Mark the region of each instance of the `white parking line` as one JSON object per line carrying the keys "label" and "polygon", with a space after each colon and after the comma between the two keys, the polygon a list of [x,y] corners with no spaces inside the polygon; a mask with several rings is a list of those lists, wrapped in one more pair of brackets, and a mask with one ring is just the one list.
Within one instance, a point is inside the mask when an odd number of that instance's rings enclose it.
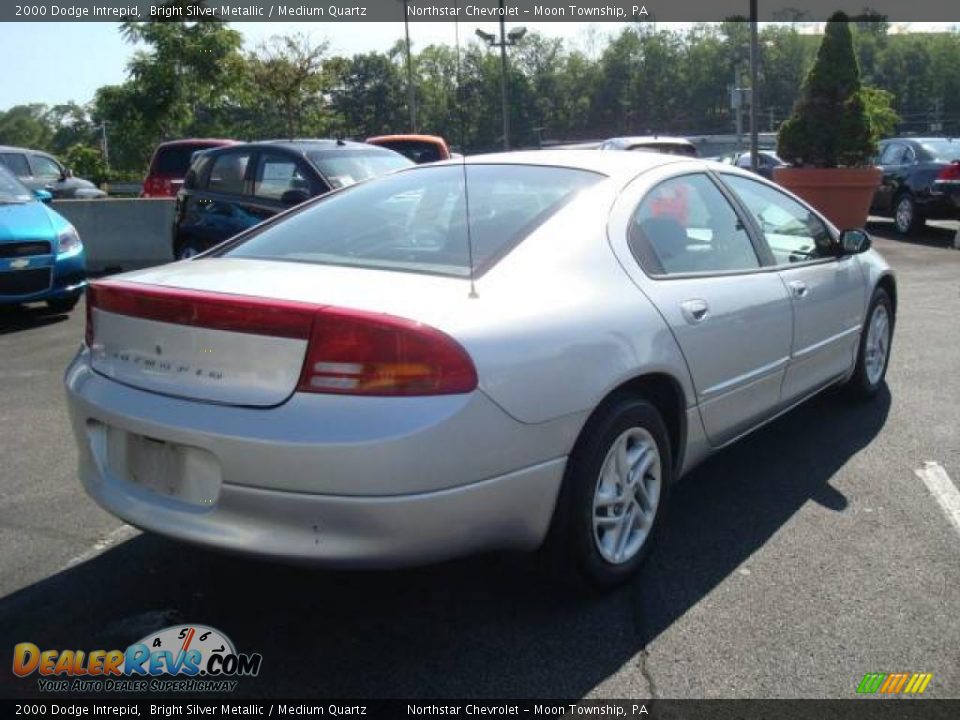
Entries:
{"label": "white parking line", "polygon": [[126,541],[137,535],[140,531],[133,527],[128,525],[122,525],[109,533],[96,542],[92,547],[67,562],[66,569],[88,561],[94,558],[114,546]]}
{"label": "white parking line", "polygon": [[953,525],[956,531],[960,534],[960,492],[951,480],[944,468],[936,462],[926,461],[923,468],[915,470],[915,474],[924,481],[934,498],[942,508],[948,519]]}

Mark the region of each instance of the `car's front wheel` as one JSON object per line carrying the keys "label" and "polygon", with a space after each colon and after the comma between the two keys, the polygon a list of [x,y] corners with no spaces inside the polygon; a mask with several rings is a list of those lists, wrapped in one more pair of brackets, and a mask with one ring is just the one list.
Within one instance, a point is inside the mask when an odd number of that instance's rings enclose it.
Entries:
{"label": "car's front wheel", "polygon": [[612,586],[631,577],[649,555],[663,515],[672,474],[672,460],[668,434],[661,416],[655,406],[643,399],[623,398],[610,404],[589,422],[569,459],[546,550],[564,574],[600,587]]}
{"label": "car's front wheel", "polygon": [[877,288],[874,292],[861,334],[855,370],[847,386],[853,397],[868,399],[876,395],[884,381],[888,365],[894,325],[893,305],[887,292],[882,288]]}

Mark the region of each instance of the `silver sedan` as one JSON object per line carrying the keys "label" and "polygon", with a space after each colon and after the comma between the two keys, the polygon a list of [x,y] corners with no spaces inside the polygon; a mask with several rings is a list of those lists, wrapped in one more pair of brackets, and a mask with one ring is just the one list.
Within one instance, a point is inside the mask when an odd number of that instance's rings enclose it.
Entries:
{"label": "silver sedan", "polygon": [[491,549],[543,549],[575,576],[605,586],[628,578],[650,552],[672,484],[703,459],[828,386],[845,385],[851,395],[871,398],[884,382],[894,324],[896,286],[892,272],[860,229],[840,231],[802,201],[759,177],[730,166],[659,154],[549,151],[482,156],[406,170],[336,192],[278,216],[193,259],[104,279],[89,288],[86,338],[65,379],[83,486],[100,505],[135,526],[195,544],[278,559],[357,568],[424,563]]}

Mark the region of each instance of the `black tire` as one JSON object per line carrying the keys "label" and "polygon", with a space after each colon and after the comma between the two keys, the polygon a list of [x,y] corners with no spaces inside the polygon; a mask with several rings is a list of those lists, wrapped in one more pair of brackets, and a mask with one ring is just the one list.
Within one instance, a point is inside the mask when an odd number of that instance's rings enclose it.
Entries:
{"label": "black tire", "polygon": [[895,198],[893,206],[893,215],[895,226],[898,232],[904,235],[913,235],[920,231],[923,227],[925,223],[925,219],[920,212],[912,196],[908,193],[902,193]]}
{"label": "black tire", "polygon": [[[661,525],[673,477],[673,462],[668,433],[662,418],[656,407],[644,399],[623,397],[599,409],[584,428],[568,460],[550,531],[542,551],[553,575],[581,586],[603,589],[615,586],[631,578],[649,556]],[[655,441],[660,461],[659,495],[647,533],[639,550],[626,561],[618,563],[611,562],[602,555],[594,526],[594,501],[604,463],[619,437],[634,428],[641,428]]]}
{"label": "black tire", "polygon": [[[855,369],[845,388],[850,396],[859,400],[869,400],[876,396],[885,381],[886,372],[888,368],[895,324],[895,319],[892,302],[885,289],[877,287],[871,299],[861,332]],[[867,367],[868,343],[871,324],[879,306],[886,312],[888,320],[888,332],[882,368],[879,375],[874,374],[872,379]]]}
{"label": "black tire", "polygon": [[79,295],[67,298],[47,300],[46,304],[49,310],[57,314],[68,313],[75,308],[79,301]]}
{"label": "black tire", "polygon": [[174,251],[175,260],[183,260],[198,254],[202,252],[206,249],[197,241],[191,238],[186,238],[178,242]]}

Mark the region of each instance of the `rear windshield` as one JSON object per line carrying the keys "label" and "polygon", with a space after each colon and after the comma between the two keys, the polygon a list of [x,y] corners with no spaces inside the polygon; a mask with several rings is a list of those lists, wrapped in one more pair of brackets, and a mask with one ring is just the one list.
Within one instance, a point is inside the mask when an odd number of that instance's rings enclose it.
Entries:
{"label": "rear windshield", "polygon": [[934,159],[945,162],[950,162],[960,159],[960,140],[943,140],[941,141],[927,141],[922,143],[922,146]]}
{"label": "rear windshield", "polygon": [[161,147],[157,151],[151,166],[150,174],[177,177],[185,177],[194,155],[197,151],[217,147],[209,144],[185,144],[180,145]]}
{"label": "rear windshield", "polygon": [[[427,166],[383,178],[331,195],[268,227],[222,253],[227,256],[282,260],[383,269],[392,269],[467,277],[471,272],[467,238],[466,207],[469,200],[470,232],[475,272],[485,271],[581,190],[604,178],[599,174],[576,169],[514,165]],[[468,194],[464,193],[464,166],[466,171]]]}
{"label": "rear windshield", "polygon": [[696,148],[690,145],[679,143],[644,143],[636,145],[630,147],[629,150],[634,151],[642,151],[691,157],[697,157],[698,155]]}
{"label": "rear windshield", "polygon": [[334,190],[402,168],[409,167],[413,164],[410,160],[399,154],[389,150],[372,147],[368,148],[350,149],[334,149],[322,151],[310,151],[306,153],[311,162],[316,166],[328,181]]}

